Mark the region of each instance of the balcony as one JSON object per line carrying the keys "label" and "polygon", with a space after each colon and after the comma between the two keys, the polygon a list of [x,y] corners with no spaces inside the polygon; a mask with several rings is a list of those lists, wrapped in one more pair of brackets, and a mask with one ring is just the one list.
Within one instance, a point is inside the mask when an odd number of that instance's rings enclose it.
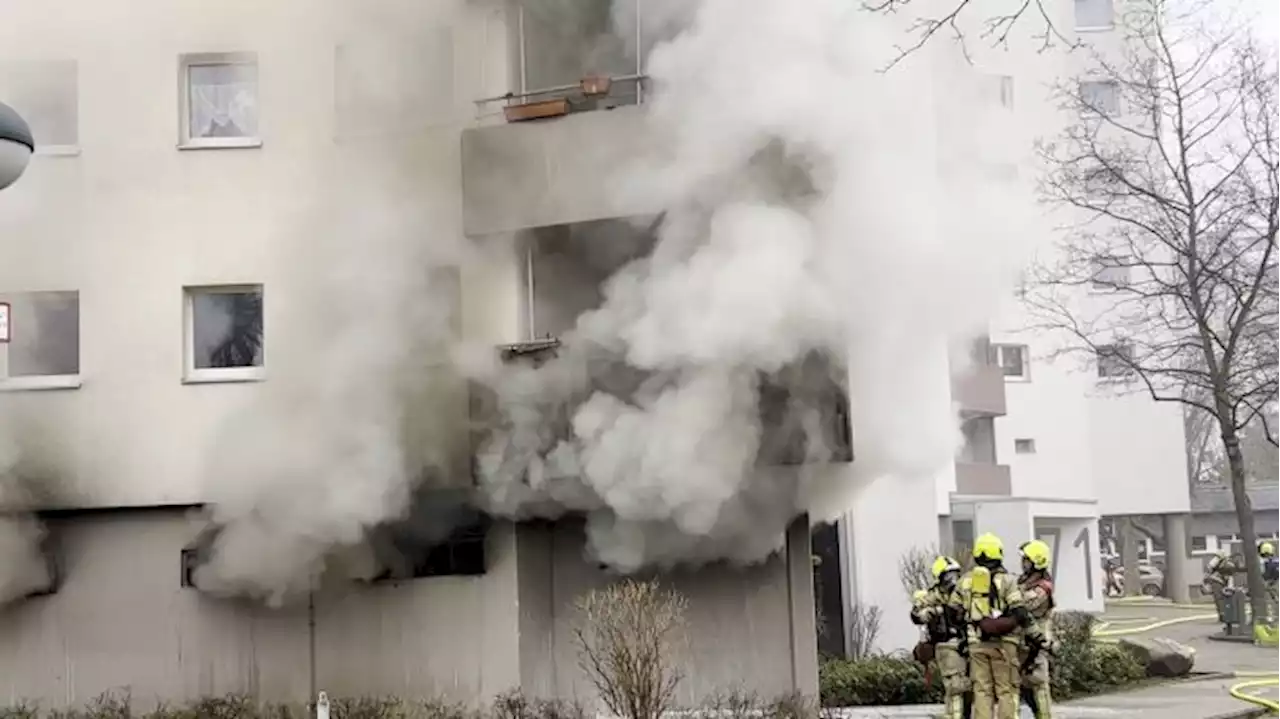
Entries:
{"label": "balcony", "polygon": [[1007,465],[971,462],[957,462],[955,466],[956,472],[956,493],[960,495],[1007,496],[1011,496],[1011,471]]}
{"label": "balcony", "polygon": [[1005,382],[1001,367],[984,364],[971,367],[962,374],[952,378],[951,384],[953,401],[958,404],[962,416],[1002,416],[1006,414],[1006,403]]}
{"label": "balcony", "polygon": [[953,372],[951,380],[952,399],[958,405],[962,418],[1003,416],[1007,413],[1004,371],[993,361],[991,344],[987,337],[979,337],[969,347],[970,362],[967,368],[959,372]]}
{"label": "balcony", "polygon": [[642,107],[632,105],[604,111],[574,113],[552,118],[464,129],[461,144],[463,218],[464,232],[470,236],[481,236],[546,226],[561,225],[618,217],[654,214],[660,209],[624,200],[616,187],[620,170],[639,155],[645,144],[640,139],[644,128]]}

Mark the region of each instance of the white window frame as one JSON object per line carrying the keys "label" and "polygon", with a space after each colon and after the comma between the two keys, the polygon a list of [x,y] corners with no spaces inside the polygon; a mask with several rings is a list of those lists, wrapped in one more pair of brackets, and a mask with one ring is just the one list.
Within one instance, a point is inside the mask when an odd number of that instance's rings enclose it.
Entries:
{"label": "white window frame", "polygon": [[62,157],[77,156],[81,154],[80,137],[79,69],[78,61],[73,58],[59,58],[53,57],[30,61],[19,61],[19,65],[33,64],[68,63],[72,69],[73,86],[71,90],[75,98],[74,120],[76,131],[76,142],[72,143],[49,144],[43,142],[38,128],[33,131],[36,146],[31,154],[38,157]]}
{"label": "white window frame", "polygon": [[[991,347],[994,354],[994,363],[1001,371],[1001,375],[1006,382],[1030,382],[1030,355],[1029,348],[1026,344],[992,343]],[[1020,350],[1022,362],[1022,373],[1017,375],[1009,375],[1004,373],[1005,366],[1002,362],[1004,349],[1015,349]]]}
{"label": "white window frame", "polygon": [[[1014,446],[1015,454],[1026,455],[1033,455],[1037,453],[1036,442],[1034,438],[1014,438]],[[1026,447],[1025,451],[1019,446]]]}
{"label": "white window frame", "polygon": [[[218,53],[186,53],[179,57],[179,150],[217,149],[249,149],[261,147],[261,77],[256,52],[222,52]],[[190,136],[190,68],[195,65],[252,65],[255,69],[255,107],[258,135],[249,137],[194,138]]]}
{"label": "white window frame", "polygon": [[1133,348],[1131,343],[1120,341],[1116,341],[1105,345],[1099,345],[1094,357],[1095,365],[1095,376],[1098,381],[1103,382],[1129,382],[1134,380],[1137,373],[1132,367],[1125,367],[1126,371],[1120,374],[1100,374],[1101,370],[1103,354],[1102,348],[1113,348],[1128,347],[1131,358]]}
{"label": "white window frame", "polygon": [[[56,390],[79,389],[82,385],[83,365],[79,374],[43,375],[12,377],[8,375],[9,346],[14,325],[10,316],[7,331],[9,336],[0,339],[0,392]],[[10,298],[15,295],[34,294],[42,292],[75,292],[79,303],[79,290],[34,290],[3,293]],[[0,304],[10,307],[8,300],[0,300]],[[81,333],[81,323],[77,322],[77,334]],[[82,362],[83,356],[77,359]]]}
{"label": "white window frame", "polygon": [[238,294],[256,292],[263,294],[263,310],[265,315],[265,287],[259,283],[243,283],[220,285],[191,285],[183,287],[183,366],[182,383],[187,384],[253,382],[266,380],[266,357],[265,316],[263,320],[264,332],[262,352],[262,364],[258,366],[222,368],[195,368],[194,363],[194,317],[193,300],[196,295],[219,294]]}
{"label": "white window frame", "polygon": [[1073,3],[1073,25],[1076,32],[1084,32],[1089,33],[1110,31],[1115,28],[1115,15],[1116,11],[1115,4],[1115,0],[1110,0],[1111,10],[1111,18],[1110,22],[1104,25],[1081,25],[1077,24],[1075,14],[1075,7]]}
{"label": "white window frame", "polygon": [[[1104,294],[1113,293],[1129,285],[1132,277],[1132,267],[1127,265],[1118,265],[1113,263],[1125,262],[1126,258],[1119,256],[1112,255],[1110,256],[1096,256],[1090,260],[1090,273],[1089,292],[1097,294]],[[1123,277],[1111,282],[1106,281],[1108,273],[1122,273]],[[1105,264],[1109,262],[1114,264]]]}
{"label": "white window frame", "polygon": [[[1077,89],[1081,106],[1080,111],[1088,118],[1117,117],[1123,114],[1123,104],[1119,84],[1114,80],[1103,78],[1085,78],[1080,80]],[[1085,106],[1085,85],[1104,85],[1112,87],[1114,91],[1114,107],[1109,111],[1103,112],[1098,109]]]}

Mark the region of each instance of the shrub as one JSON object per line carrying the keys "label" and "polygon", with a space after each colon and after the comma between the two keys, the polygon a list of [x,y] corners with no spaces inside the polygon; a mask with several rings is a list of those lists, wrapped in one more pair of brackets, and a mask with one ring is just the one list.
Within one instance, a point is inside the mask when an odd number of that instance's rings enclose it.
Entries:
{"label": "shrub", "polygon": [[820,696],[823,707],[915,704],[940,702],[942,697],[941,678],[936,675],[930,685],[926,686],[924,668],[907,655],[872,655],[860,659],[834,660],[826,662],[820,667]]}
{"label": "shrub", "polygon": [[738,689],[714,694],[704,702],[698,714],[703,717],[711,716],[720,719],[816,719],[819,713],[817,708],[807,697],[799,693],[786,694],[770,700],[763,700],[754,692]]}
{"label": "shrub", "polygon": [[683,628],[687,601],[675,591],[662,591],[656,581],[640,582],[628,579],[601,590],[593,590],[581,598],[577,605],[581,617],[573,630],[579,665],[605,705],[621,719],[656,719],[672,707],[676,690],[682,677],[674,655],[677,642]]}
{"label": "shrub", "polygon": [[[1059,612],[1053,616],[1053,630],[1060,647],[1051,661],[1051,687],[1054,698],[1059,701],[1109,691],[1141,681],[1145,676],[1145,668],[1127,652],[1116,645],[1094,642],[1092,634],[1096,620],[1092,615],[1081,612]],[[932,703],[941,701],[941,678],[935,668],[931,685],[925,686],[925,669],[906,655],[871,655],[857,659],[836,659],[823,662],[820,671],[820,694],[823,706],[828,707]]]}
{"label": "shrub", "polygon": [[1145,668],[1131,655],[1116,645],[1094,642],[1092,635],[1097,620],[1094,616],[1081,612],[1058,612],[1053,615],[1053,631],[1060,648],[1050,664],[1052,694],[1057,701],[1104,692],[1142,680],[1145,676]]}

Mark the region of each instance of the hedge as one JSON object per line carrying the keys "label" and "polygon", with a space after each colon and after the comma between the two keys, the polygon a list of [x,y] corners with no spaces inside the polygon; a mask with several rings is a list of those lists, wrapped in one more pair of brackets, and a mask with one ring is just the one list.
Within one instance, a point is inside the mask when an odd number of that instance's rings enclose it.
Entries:
{"label": "hedge", "polygon": [[[935,668],[931,684],[926,687],[924,667],[905,654],[889,654],[854,660],[835,659],[824,662],[820,669],[820,694],[823,707],[940,703],[942,696],[940,675]],[[1095,618],[1090,614],[1079,612],[1061,612],[1054,615],[1053,632],[1059,643],[1058,653],[1051,661],[1051,690],[1056,701],[1106,692],[1130,685],[1145,678],[1145,668],[1128,653],[1117,646],[1091,641]]]}

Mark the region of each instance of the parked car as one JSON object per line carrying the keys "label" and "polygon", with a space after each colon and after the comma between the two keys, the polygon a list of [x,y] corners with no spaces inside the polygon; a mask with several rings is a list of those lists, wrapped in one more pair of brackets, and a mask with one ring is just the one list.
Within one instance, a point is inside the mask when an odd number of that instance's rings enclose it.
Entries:
{"label": "parked car", "polygon": [[[1139,574],[1142,594],[1148,596],[1163,596],[1164,574],[1160,568],[1149,564],[1139,564]],[[1117,587],[1120,594],[1124,593],[1125,580],[1123,567],[1119,566],[1114,569]]]}

